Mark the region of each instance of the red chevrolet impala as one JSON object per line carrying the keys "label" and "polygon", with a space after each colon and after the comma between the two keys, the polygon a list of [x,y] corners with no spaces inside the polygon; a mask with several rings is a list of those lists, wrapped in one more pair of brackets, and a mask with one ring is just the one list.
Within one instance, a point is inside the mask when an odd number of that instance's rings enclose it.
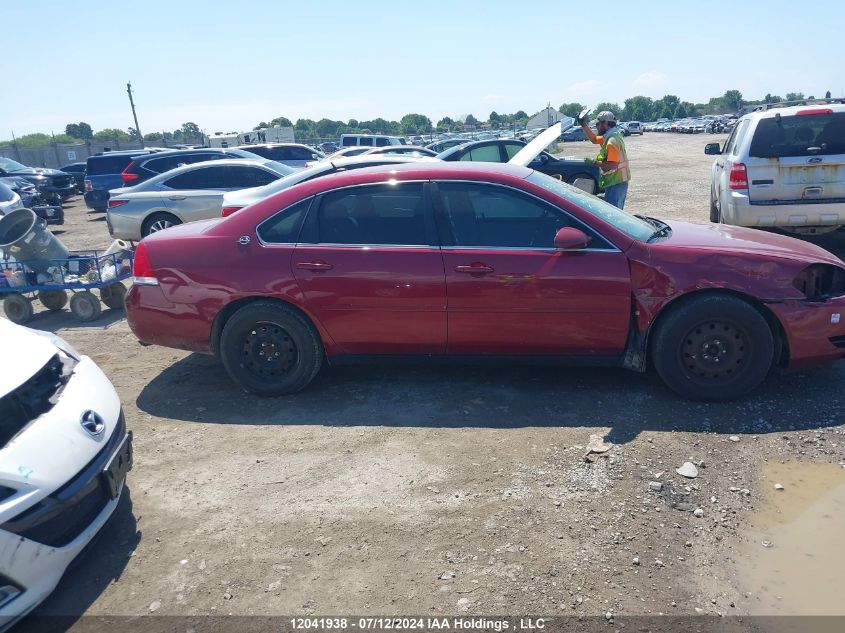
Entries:
{"label": "red chevrolet impala", "polygon": [[142,342],[218,355],[231,377],[246,390],[268,396],[297,392],[309,384],[323,364],[412,356],[465,362],[497,356],[503,362],[555,362],[618,366],[640,371],[653,367],[669,387],[688,398],[719,399],[740,396],[759,385],[774,365],[803,369],[845,357],[845,263],[823,249],[801,241],[751,229],[631,216],[565,183],[526,168],[484,163],[409,164],[345,172],[296,185],[223,219],[187,224],[154,234],[138,244],[133,283],[126,300],[130,327]]}

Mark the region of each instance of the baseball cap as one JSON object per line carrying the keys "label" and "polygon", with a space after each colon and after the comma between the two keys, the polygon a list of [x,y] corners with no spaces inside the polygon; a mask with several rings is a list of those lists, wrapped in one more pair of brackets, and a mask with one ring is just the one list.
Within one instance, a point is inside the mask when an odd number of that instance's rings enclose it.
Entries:
{"label": "baseball cap", "polygon": [[599,121],[612,122],[616,122],[616,118],[614,114],[610,111],[601,111],[597,116],[597,120]]}

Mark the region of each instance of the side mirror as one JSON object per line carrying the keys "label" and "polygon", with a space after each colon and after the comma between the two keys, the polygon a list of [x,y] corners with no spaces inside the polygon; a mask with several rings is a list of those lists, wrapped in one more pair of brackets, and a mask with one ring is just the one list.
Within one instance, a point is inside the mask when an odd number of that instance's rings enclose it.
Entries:
{"label": "side mirror", "polygon": [[592,238],[579,229],[572,227],[562,227],[556,234],[554,240],[554,247],[559,250],[580,250],[586,248],[590,243]]}
{"label": "side mirror", "polygon": [[720,155],[722,152],[719,143],[708,143],[705,147],[704,153],[707,155]]}

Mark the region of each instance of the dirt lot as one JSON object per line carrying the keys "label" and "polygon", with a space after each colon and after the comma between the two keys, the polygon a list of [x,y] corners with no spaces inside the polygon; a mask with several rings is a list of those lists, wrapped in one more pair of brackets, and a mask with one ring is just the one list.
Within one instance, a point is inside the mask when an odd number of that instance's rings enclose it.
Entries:
{"label": "dirt lot", "polygon": [[[30,325],[59,332],[107,371],[120,395],[135,439],[136,464],[129,478],[129,498],[88,557],[69,573],[38,613],[116,615],[287,614],[572,614],[595,615],[790,613],[799,609],[845,613],[837,594],[845,577],[841,543],[819,553],[810,569],[776,578],[794,547],[770,534],[786,512],[776,505],[786,498],[796,516],[819,501],[832,505],[805,529],[845,534],[842,492],[845,481],[845,403],[841,395],[845,363],[807,374],[775,375],[754,396],[736,403],[705,405],[678,400],[653,377],[605,369],[362,367],[328,369],[301,395],[269,400],[247,396],[233,385],[213,358],[137,344],[121,315],[107,310],[95,324],[80,328],[69,313],[37,315]],[[627,210],[674,218],[707,219],[710,157],[703,155],[703,143],[724,138],[653,134],[627,139],[633,172]],[[90,214],[79,199],[66,208],[67,224],[57,233],[69,247],[88,248],[110,244],[102,214]],[[790,601],[790,582],[814,588],[803,608]],[[584,457],[592,433],[613,444],[608,452]],[[595,148],[585,142],[565,145],[563,155],[594,156]],[[674,471],[686,461],[699,463],[699,478],[686,480]],[[825,583],[815,580],[827,560],[838,566]],[[823,243],[843,255],[845,240],[838,236]],[[649,482],[661,482],[662,491],[650,490]],[[772,494],[774,482],[786,487]]]}

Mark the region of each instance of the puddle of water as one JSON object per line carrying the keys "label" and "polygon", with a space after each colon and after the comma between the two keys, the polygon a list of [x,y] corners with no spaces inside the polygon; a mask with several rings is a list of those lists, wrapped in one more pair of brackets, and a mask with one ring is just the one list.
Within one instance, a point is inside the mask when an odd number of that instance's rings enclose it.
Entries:
{"label": "puddle of water", "polygon": [[[752,517],[743,559],[739,563],[739,575],[744,589],[752,594],[747,610],[753,615],[845,615],[845,602],[842,598],[845,580],[845,469],[836,464],[787,462],[763,464],[758,479],[758,488],[762,493],[763,504]],[[784,490],[775,490],[775,484],[783,484]]]}

